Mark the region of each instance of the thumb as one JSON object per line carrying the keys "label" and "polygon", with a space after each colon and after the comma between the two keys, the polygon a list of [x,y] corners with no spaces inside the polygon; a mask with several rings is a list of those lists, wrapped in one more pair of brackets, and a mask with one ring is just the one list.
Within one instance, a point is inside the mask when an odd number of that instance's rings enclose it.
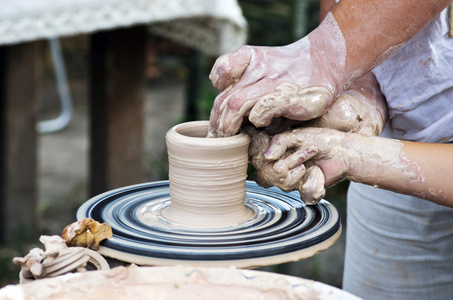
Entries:
{"label": "thumb", "polygon": [[299,142],[294,133],[292,132],[284,132],[273,137],[267,150],[266,150],[264,155],[266,159],[271,160],[276,160],[280,158],[287,150],[296,146]]}
{"label": "thumb", "polygon": [[214,87],[222,91],[228,87],[232,85],[239,80],[244,72],[247,68],[251,60],[252,54],[250,46],[244,46],[239,49],[230,53],[220,56],[216,61],[210,73],[209,77]]}

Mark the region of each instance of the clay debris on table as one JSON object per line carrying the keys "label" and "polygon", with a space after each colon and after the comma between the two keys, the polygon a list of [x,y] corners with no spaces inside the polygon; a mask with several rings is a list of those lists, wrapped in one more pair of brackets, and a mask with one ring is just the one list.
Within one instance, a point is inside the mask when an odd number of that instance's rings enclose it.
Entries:
{"label": "clay debris on table", "polygon": [[[45,250],[38,248],[34,248],[24,257],[15,257],[12,262],[21,268],[19,276],[21,284],[39,279],[55,277],[72,272],[83,272],[89,269],[100,270],[110,269],[107,261],[97,252],[90,249],[79,247],[68,247],[65,241],[59,236],[55,235],[53,236],[41,236],[40,241],[45,245]],[[86,268],[88,264],[90,267]]]}
{"label": "clay debris on table", "polygon": [[72,247],[84,247],[89,248],[95,250],[99,249],[99,243],[105,239],[110,239],[112,236],[112,230],[110,226],[106,223],[100,223],[90,218],[86,218],[76,222],[69,225],[63,230],[62,237],[66,242],[67,246]]}

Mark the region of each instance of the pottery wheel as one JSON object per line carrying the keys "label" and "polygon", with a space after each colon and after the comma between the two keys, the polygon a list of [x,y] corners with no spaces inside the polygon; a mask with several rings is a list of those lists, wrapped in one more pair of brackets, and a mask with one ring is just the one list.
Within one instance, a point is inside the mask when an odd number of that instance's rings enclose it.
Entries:
{"label": "pottery wheel", "polygon": [[299,260],[311,256],[328,248],[337,240],[341,232],[341,226],[339,214],[335,207],[325,200],[321,200],[317,205],[307,206],[299,198],[299,193],[285,193],[277,188],[263,189],[254,182],[247,181],[245,205],[255,212],[254,217],[242,223],[227,227],[215,228],[205,228],[191,227],[174,224],[162,216],[162,212],[171,204],[168,181],[160,181],[124,187],[110,191],[90,199],[81,206],[77,213],[77,220],[89,217],[100,222],[106,222],[113,228],[113,238],[102,242],[99,252],[104,255],[124,261],[141,265],[184,265],[218,267],[234,266],[240,268],[248,268]]}

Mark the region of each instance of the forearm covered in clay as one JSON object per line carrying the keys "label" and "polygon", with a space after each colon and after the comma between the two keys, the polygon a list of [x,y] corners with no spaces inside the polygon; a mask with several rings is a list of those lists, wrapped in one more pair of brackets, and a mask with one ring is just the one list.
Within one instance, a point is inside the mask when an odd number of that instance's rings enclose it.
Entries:
{"label": "forearm covered in clay", "polygon": [[367,137],[361,136],[357,139],[354,135],[347,138],[344,147],[348,149],[347,154],[348,170],[344,177],[354,181],[404,194],[416,196],[446,206],[453,207],[453,186],[450,175],[453,162],[453,144],[436,144],[401,141],[377,137]]}
{"label": "forearm covered in clay", "polygon": [[[443,205],[453,207],[453,186],[448,175],[453,164],[453,144],[433,144],[401,141],[390,139],[353,133],[348,133],[322,128],[304,128],[276,135],[268,144],[268,148],[264,150],[263,159],[269,167],[262,169],[261,178],[271,180],[264,183],[270,185],[278,179],[284,190],[297,190],[300,186],[290,181],[295,171],[301,169],[301,163],[305,166],[302,171],[312,166],[317,166],[322,170],[324,187],[328,187],[343,179],[347,179],[400,193],[416,196]],[[308,203],[315,203],[317,199],[304,198],[301,193],[301,199]],[[303,174],[299,177],[304,182]]]}
{"label": "forearm covered in clay", "polygon": [[[388,110],[386,101],[381,92],[379,84],[373,73],[369,72],[363,75],[352,83],[350,87],[341,94],[330,109],[322,116],[310,122],[309,127],[323,127],[340,130],[346,132],[362,133],[362,134],[379,136],[383,129],[388,118]],[[322,21],[337,2],[334,0],[320,0],[320,20]]]}

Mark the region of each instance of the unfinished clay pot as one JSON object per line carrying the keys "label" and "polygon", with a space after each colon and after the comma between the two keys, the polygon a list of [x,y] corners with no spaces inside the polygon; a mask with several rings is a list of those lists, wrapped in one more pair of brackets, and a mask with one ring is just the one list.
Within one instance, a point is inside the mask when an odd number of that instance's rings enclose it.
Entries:
{"label": "unfinished clay pot", "polygon": [[246,179],[249,137],[244,134],[226,138],[205,138],[208,130],[208,122],[191,122],[175,126],[167,133],[167,142],[170,168],[169,181],[150,182],[119,188],[99,195],[84,203],[77,212],[77,219],[91,218],[109,224],[113,231],[113,237],[102,242],[99,252],[104,255],[122,261],[142,265],[166,266],[183,264],[189,266],[250,268],[300,260],[325,250],[337,240],[341,233],[341,224],[338,212],[333,205],[323,200],[316,205],[307,206],[301,201],[299,193],[285,193],[275,187],[265,189]]}
{"label": "unfinished clay pot", "polygon": [[246,190],[246,179],[247,175],[249,136],[243,132],[231,137],[221,138],[206,138],[209,121],[195,121],[176,125],[167,132],[166,139],[169,162],[169,174],[171,206],[162,213],[170,221],[188,226],[203,227],[214,227],[235,226],[253,217],[253,212],[244,205]]}

